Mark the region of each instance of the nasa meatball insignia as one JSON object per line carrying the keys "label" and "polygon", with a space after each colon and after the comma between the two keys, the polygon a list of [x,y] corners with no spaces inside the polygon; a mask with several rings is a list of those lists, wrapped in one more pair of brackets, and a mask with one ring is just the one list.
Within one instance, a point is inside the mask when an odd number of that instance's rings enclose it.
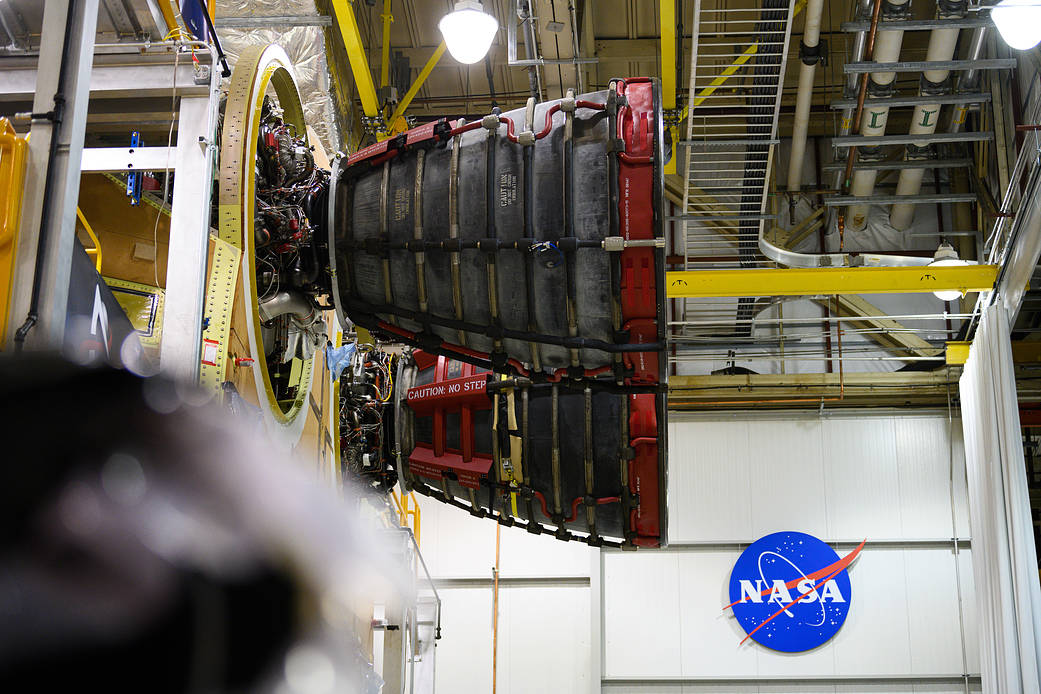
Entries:
{"label": "nasa meatball insignia", "polygon": [[848,569],[864,547],[864,541],[843,559],[826,543],[808,534],[796,532],[778,532],[760,538],[743,552],[732,569],[729,584],[729,598],[732,602],[723,609],[730,609],[746,634],[742,644],[751,639],[771,649],[786,652],[800,652],[810,650],[824,644],[836,634],[846,619],[851,602],[851,586]]}

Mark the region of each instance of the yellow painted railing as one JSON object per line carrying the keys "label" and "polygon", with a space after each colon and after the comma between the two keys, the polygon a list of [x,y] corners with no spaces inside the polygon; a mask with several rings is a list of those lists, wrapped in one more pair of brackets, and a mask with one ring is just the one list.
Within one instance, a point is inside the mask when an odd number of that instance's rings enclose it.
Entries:
{"label": "yellow painted railing", "polygon": [[93,244],[93,248],[86,249],[86,253],[95,257],[96,270],[100,275],[102,264],[102,251],[98,238],[78,206],[76,212],[78,218]]}
{"label": "yellow painted railing", "polygon": [[399,523],[402,527],[409,527],[412,531],[416,542],[417,548],[420,544],[421,524],[421,511],[413,491],[406,495],[399,496],[397,492],[392,490],[391,495],[397,511]]}
{"label": "yellow painted railing", "polygon": [[13,285],[13,269],[17,250],[28,146],[27,141],[16,134],[7,118],[0,118],[0,350],[2,350],[7,328],[7,317]]}

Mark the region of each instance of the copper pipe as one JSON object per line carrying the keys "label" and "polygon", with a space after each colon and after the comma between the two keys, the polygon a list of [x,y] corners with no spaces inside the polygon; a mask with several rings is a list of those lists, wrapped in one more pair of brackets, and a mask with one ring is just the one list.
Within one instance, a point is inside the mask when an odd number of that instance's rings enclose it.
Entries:
{"label": "copper pipe", "polygon": [[[881,9],[883,0],[874,0],[872,18],[865,49],[864,60],[869,62],[873,57],[873,52]],[[858,134],[861,128],[863,112],[869,77],[869,73],[864,73],[862,77],[858,95],[857,105],[852,132]],[[848,152],[846,167],[841,188],[844,193],[848,193],[851,181],[852,171],[857,152],[857,146],[851,146]]]}

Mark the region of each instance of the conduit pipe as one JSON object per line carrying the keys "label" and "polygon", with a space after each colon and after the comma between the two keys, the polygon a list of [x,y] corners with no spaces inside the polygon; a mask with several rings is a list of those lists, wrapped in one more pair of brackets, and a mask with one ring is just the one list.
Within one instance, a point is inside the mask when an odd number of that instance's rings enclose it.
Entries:
{"label": "conduit pipe", "polygon": [[[898,62],[904,30],[890,30],[878,33],[871,56],[872,61],[879,63]],[[889,107],[880,105],[872,106],[868,103],[864,108],[861,120],[860,134],[867,137],[877,137],[885,134]],[[883,98],[891,95],[896,73],[891,71],[870,72],[867,88],[868,102],[875,98]],[[856,170],[852,177],[851,194],[857,197],[870,196],[873,192],[877,176],[877,169]],[[909,0],[883,0],[882,14],[888,20],[904,18],[909,7]],[[861,231],[866,225],[869,207],[865,204],[850,205],[848,228]],[[862,147],[862,152],[870,157],[877,156],[877,148]]]}
{"label": "conduit pipe", "polygon": [[816,68],[820,60],[820,27],[824,4],[824,0],[809,0],[807,4],[803,39],[800,45],[800,57],[801,61],[793,130],[791,154],[787,180],[789,193],[801,192],[803,168]]}
{"label": "conduit pipe", "polygon": [[[981,59],[985,42],[987,26],[975,28],[970,44],[967,59],[973,61]],[[967,93],[975,90],[980,81],[981,71],[976,69],[970,69],[963,72],[960,77],[958,87],[959,91]],[[963,103],[955,106],[952,116],[949,132],[958,133],[962,128],[971,104]]]}
{"label": "conduit pipe", "polygon": [[[931,33],[927,51],[926,61],[948,61],[954,58],[960,29],[934,29]],[[909,131],[911,135],[930,135],[935,132],[939,119],[940,103],[918,104],[914,110]],[[924,96],[940,95],[949,91],[949,70],[930,70],[923,73],[920,82],[919,95]],[[917,195],[920,191],[925,170],[921,168],[906,168],[901,170],[896,189],[896,195]],[[890,225],[899,230],[907,230],[913,222],[915,205],[902,202],[893,204],[890,215]],[[956,19],[964,16],[966,2],[949,3],[939,0],[937,19]],[[925,140],[906,145],[905,160],[928,158],[929,141]]]}

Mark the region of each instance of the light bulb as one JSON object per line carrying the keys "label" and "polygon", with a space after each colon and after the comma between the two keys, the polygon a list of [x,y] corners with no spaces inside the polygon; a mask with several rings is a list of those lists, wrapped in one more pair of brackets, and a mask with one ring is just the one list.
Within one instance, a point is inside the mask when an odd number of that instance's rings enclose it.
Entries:
{"label": "light bulb", "polygon": [[1030,50],[1041,41],[1041,0],[1003,0],[991,9],[991,18],[1003,39],[1012,48],[1018,50]]}
{"label": "light bulb", "polygon": [[[958,257],[957,253],[949,243],[944,242],[939,247],[934,255],[934,259],[929,265],[930,267],[951,266],[958,266],[967,265],[968,261],[963,260]],[[953,301],[958,299],[962,296],[962,292],[955,290],[933,292],[935,296],[944,301]]]}
{"label": "light bulb", "polygon": [[438,26],[443,36],[449,53],[460,63],[471,64],[481,60],[487,53],[498,29],[498,22],[493,16],[483,11],[481,3],[476,0],[463,0],[456,3],[453,11],[442,18]]}

